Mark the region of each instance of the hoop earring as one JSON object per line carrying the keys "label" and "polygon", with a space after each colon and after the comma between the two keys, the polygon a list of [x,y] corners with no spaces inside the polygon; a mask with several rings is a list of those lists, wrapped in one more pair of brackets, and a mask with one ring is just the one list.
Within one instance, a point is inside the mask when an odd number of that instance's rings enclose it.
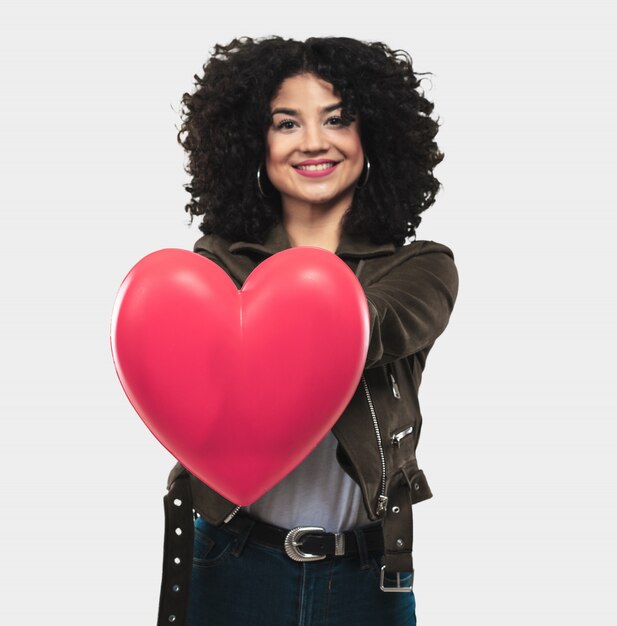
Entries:
{"label": "hoop earring", "polygon": [[256,177],[259,194],[264,199],[269,197],[268,195],[264,193],[261,182],[261,177],[262,163],[260,163],[258,168]]}
{"label": "hoop earring", "polygon": [[362,182],[357,184],[355,188],[361,189],[365,187],[366,187],[370,174],[370,163],[369,158],[365,156],[366,166],[365,175],[363,178]]}

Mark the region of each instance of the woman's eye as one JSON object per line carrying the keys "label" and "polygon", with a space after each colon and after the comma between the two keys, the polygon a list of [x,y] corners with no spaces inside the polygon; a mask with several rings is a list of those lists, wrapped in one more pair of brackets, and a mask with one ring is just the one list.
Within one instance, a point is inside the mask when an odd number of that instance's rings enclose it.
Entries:
{"label": "woman's eye", "polygon": [[328,117],[327,123],[330,125],[337,126],[344,125],[343,122],[342,117],[338,116],[334,116],[329,118]]}
{"label": "woman's eye", "polygon": [[276,128],[280,130],[284,130],[291,129],[295,126],[295,121],[291,120],[283,120],[276,124]]}

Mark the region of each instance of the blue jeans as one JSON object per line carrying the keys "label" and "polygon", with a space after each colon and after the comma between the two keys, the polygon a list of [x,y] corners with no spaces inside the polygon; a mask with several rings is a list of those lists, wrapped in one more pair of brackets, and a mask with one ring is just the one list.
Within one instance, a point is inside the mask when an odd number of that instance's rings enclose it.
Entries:
{"label": "blue jeans", "polygon": [[[222,527],[215,527],[199,516],[195,521],[194,551],[187,626],[416,626],[415,599],[412,592],[387,593],[380,590],[379,584],[380,568],[380,555],[369,553],[368,559],[364,564],[358,555],[331,557],[324,560],[311,562],[295,562],[280,550],[252,542],[248,532],[243,536]],[[401,574],[401,585],[410,586],[412,573]],[[386,575],[385,586],[394,585],[396,578]]]}

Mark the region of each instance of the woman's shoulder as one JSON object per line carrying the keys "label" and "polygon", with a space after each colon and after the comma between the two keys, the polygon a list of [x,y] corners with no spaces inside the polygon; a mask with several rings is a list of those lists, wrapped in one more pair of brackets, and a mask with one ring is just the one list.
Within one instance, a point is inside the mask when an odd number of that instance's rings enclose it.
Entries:
{"label": "woman's shoulder", "polygon": [[394,252],[394,256],[404,259],[427,254],[444,254],[454,260],[454,254],[452,248],[447,244],[431,240],[414,240],[396,248]]}
{"label": "woman's shoulder", "polygon": [[199,253],[208,253],[218,255],[227,253],[231,244],[231,242],[216,234],[208,234],[200,237],[195,243],[193,247],[193,251]]}

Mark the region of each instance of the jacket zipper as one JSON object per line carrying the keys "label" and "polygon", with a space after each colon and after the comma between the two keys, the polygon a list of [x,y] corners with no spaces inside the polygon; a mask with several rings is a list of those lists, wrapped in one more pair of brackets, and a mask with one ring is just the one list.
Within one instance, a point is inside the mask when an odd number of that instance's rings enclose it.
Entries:
{"label": "jacket zipper", "polygon": [[376,414],[366,379],[363,373],[362,378],[363,386],[371,415],[377,441],[381,463],[381,467],[382,471],[381,476],[380,494],[378,498],[376,512],[375,512],[378,517],[382,515],[386,510],[388,501],[388,497],[385,495],[386,479],[386,469],[385,456],[383,448],[383,444]]}
{"label": "jacket zipper", "polygon": [[239,505],[235,507],[229,515],[225,518],[223,523],[228,523],[238,512],[242,507],[240,506],[242,505]]}

